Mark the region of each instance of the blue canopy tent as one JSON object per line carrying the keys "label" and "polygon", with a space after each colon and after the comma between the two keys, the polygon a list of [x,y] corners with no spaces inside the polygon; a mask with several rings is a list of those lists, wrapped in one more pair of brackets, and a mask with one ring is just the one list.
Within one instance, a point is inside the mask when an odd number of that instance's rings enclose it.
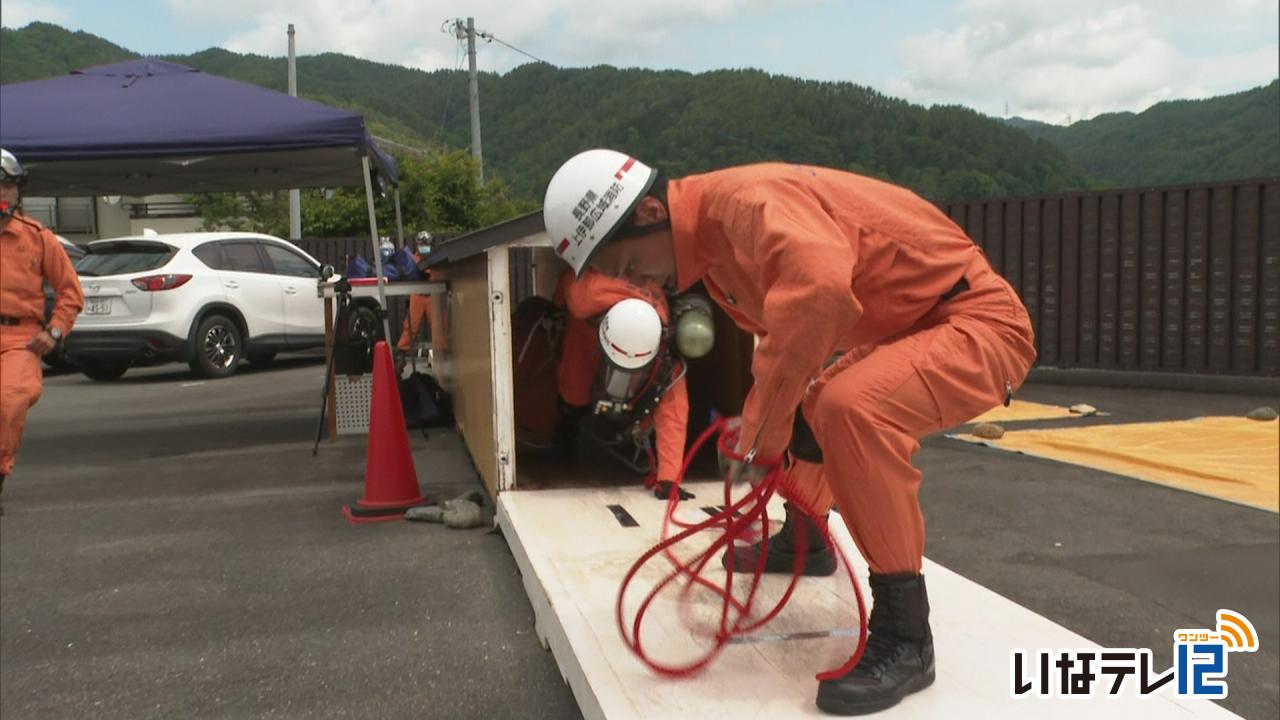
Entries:
{"label": "blue canopy tent", "polygon": [[[0,146],[13,152],[30,171],[26,192],[40,196],[135,195],[365,185],[376,264],[382,277],[373,204],[374,188],[397,185],[396,162],[373,142],[360,115],[253,85],[212,75],[182,65],[155,59],[142,59],[78,70],[56,78],[0,86]],[[397,220],[400,201],[395,189]]]}

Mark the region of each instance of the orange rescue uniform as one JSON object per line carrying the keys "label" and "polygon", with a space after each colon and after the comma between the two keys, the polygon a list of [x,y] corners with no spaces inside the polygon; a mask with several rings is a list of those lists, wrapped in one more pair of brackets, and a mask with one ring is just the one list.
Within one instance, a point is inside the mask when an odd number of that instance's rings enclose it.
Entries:
{"label": "orange rescue uniform", "polygon": [[433,344],[437,342],[438,338],[435,325],[433,321],[433,300],[431,295],[420,295],[416,294],[409,296],[408,310],[403,323],[402,332],[396,347],[400,352],[409,352],[412,348],[414,340],[418,337],[422,324],[426,323],[430,331],[431,340]]}
{"label": "orange rescue uniform", "polygon": [[[592,320],[605,313],[617,303],[628,298],[642,299],[655,307],[665,327],[669,321],[669,310],[661,287],[655,284],[642,287],[618,278],[611,278],[591,268],[575,281],[573,271],[567,270],[560,276],[553,302],[567,308],[569,316],[565,331],[561,355],[557,368],[557,383],[561,397],[570,405],[581,407],[589,405],[601,354],[597,328]],[[688,397],[685,379],[681,376],[661,398],[654,412],[657,453],[657,481],[673,481],[682,465],[687,431]]]}
{"label": "orange rescue uniform", "polygon": [[[432,295],[409,295],[408,309],[402,327],[402,333],[396,345],[397,350],[408,353],[412,348],[414,340],[418,337],[422,324],[426,323],[430,331],[430,335],[433,346],[440,340],[434,319]],[[415,252],[414,257],[416,262],[421,262],[421,256]]]}
{"label": "orange rescue uniform", "polygon": [[[798,165],[766,164],[729,169],[670,181],[668,194],[679,291],[702,279],[711,295],[740,327],[760,337],[752,362],[754,384],[744,404],[741,449],[755,447],[759,458],[780,458],[788,448],[795,412],[802,410],[825,454],[822,472],[791,473],[810,482],[793,484],[787,492],[811,513],[821,512],[835,503],[871,569],[879,573],[920,573],[925,535],[917,495],[921,474],[910,462],[923,436],[961,423],[998,404],[1022,383],[1035,357],[1033,334],[1026,310],[1008,283],[995,273],[974,243],[936,207],[904,188],[841,171]],[[824,370],[824,362],[838,351],[845,355]]]}
{"label": "orange rescue uniform", "polygon": [[13,215],[0,231],[0,318],[0,396],[0,476],[12,473],[27,413],[40,397],[42,388],[41,358],[26,347],[31,339],[45,328],[45,302],[43,286],[46,281],[53,289],[57,300],[47,328],[56,328],[65,336],[71,329],[77,316],[83,307],[83,294],[72,264],[55,235],[35,221],[22,215]]}

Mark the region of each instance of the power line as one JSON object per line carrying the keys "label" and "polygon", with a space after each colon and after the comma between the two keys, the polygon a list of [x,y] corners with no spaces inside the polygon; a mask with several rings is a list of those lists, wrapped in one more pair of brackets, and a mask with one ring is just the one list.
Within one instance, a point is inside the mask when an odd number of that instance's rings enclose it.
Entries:
{"label": "power line", "polygon": [[495,41],[506,47],[535,61],[545,64],[551,65],[551,63],[519,48],[512,45],[488,32],[478,31],[477,35],[487,41]]}

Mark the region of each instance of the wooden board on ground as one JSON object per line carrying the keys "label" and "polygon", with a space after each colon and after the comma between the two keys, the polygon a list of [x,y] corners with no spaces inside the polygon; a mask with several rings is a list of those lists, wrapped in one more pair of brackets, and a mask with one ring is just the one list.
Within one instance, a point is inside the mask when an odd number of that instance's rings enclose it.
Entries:
{"label": "wooden board on ground", "polygon": [[[586,719],[780,719],[822,716],[814,704],[817,672],[839,665],[853,651],[857,638],[845,633],[858,622],[850,588],[844,576],[805,579],[783,614],[750,642],[731,644],[702,675],[677,681],[663,679],[646,669],[624,644],[615,623],[615,605],[621,580],[634,561],[657,541],[665,506],[640,487],[506,492],[498,500],[498,520],[519,566],[534,610],[538,635],[551,650]],[[936,684],[877,718],[1075,718],[1085,712],[1079,699],[1011,698],[1010,653],[1015,648],[1088,648],[1094,643],[938,565],[926,560],[938,665]],[[1090,702],[1086,713],[1092,718],[1231,718],[1236,716],[1210,702],[1185,700],[1164,694],[1142,699],[1131,696]],[[694,657],[699,639],[682,623],[674,602],[659,599],[646,615],[645,648],[660,659],[672,661]],[[700,518],[701,507],[723,504],[719,483],[691,483],[686,486],[698,496],[681,504],[681,518]],[[837,516],[833,516],[833,534],[850,555],[865,589],[866,569]],[[761,592],[775,599],[786,580],[770,577]],[[610,505],[622,507],[636,523],[631,528],[621,525]],[[815,639],[781,639],[775,636],[797,633],[818,634]],[[693,614],[704,620],[712,608],[694,606]],[[781,517],[781,502],[776,500],[770,517]],[[636,582],[652,582],[657,573],[645,573]]]}

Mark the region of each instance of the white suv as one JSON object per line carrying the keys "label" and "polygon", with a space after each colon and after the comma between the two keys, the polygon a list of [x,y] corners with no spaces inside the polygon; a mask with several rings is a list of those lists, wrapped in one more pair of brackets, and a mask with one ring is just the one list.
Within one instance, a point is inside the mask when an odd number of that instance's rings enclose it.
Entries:
{"label": "white suv", "polygon": [[155,234],[95,241],[88,245],[88,254],[75,265],[85,294],[85,306],[66,342],[66,353],[91,379],[110,380],[122,376],[131,365],[185,360],[196,373],[212,379],[232,375],[243,357],[252,362],[269,362],[278,351],[310,348],[324,345],[324,303],[316,294],[322,266],[312,257],[286,241],[268,235],[218,232],[214,233]]}

